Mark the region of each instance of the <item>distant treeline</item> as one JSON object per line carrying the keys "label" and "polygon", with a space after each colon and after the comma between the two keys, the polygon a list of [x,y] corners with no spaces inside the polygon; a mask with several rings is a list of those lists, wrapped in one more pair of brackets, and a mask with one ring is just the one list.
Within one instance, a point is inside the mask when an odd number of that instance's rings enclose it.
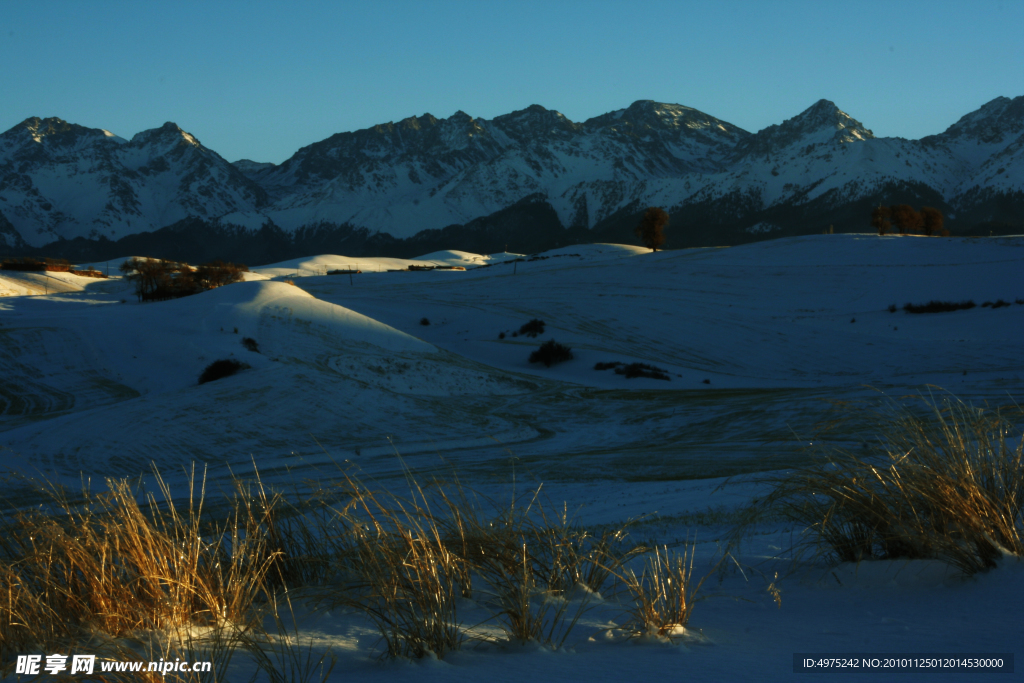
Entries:
{"label": "distant treeline", "polygon": [[90,277],[103,278],[107,277],[103,272],[91,269],[75,269],[70,262],[65,259],[58,259],[48,258],[38,259],[30,257],[4,258],[0,265],[0,270],[35,272],[69,272],[76,275]]}

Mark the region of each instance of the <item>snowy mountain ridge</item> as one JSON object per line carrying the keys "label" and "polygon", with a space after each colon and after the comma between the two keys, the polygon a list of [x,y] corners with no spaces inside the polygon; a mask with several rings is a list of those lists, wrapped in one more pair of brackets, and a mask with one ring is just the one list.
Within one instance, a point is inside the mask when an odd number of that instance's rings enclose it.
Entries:
{"label": "snowy mountain ridge", "polygon": [[266,192],[189,133],[169,122],[158,128],[137,133],[129,142],[105,130],[87,128],[55,118],[32,117],[0,135],[0,210],[28,244],[35,246],[59,239],[108,237],[113,239],[138,232],[156,230],[190,215],[216,217],[241,207],[258,208],[266,205]]}
{"label": "snowy mountain ridge", "polygon": [[15,231],[0,229],[9,248],[19,239],[33,247],[77,237],[116,239],[195,218],[254,230],[271,223],[288,234],[312,226],[346,226],[400,239],[493,216],[525,202],[546,202],[563,228],[600,232],[651,204],[663,206],[686,221],[707,226],[724,243],[736,242],[736,235],[764,232],[766,224],[805,233],[822,221],[855,226],[865,204],[905,202],[938,206],[951,218],[974,224],[1005,219],[1006,207],[1024,203],[1024,98],[995,98],[941,132],[918,141],[876,137],[871,130],[824,98],[794,117],[753,134],[690,107],[644,100],[579,123],[538,104],[487,120],[458,111],[446,120],[425,114],[333,136],[300,149],[279,165],[244,160],[231,164],[173,123],[138,133],[129,142],[105,130],[87,128],[55,118],[30,118],[0,135],[0,213]]}

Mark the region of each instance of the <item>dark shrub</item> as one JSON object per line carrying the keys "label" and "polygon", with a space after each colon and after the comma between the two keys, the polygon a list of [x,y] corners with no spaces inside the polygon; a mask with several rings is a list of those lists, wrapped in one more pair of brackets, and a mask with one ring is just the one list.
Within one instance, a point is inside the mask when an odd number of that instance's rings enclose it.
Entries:
{"label": "dark shrub", "polygon": [[258,343],[254,339],[249,337],[246,337],[241,340],[242,345],[248,350],[252,352],[260,353]]}
{"label": "dark shrub", "polygon": [[199,378],[198,384],[201,384],[216,380],[233,375],[239,371],[250,368],[248,364],[232,359],[221,359],[214,362],[207,366]]}
{"label": "dark shrub", "polygon": [[614,369],[616,374],[624,375],[628,379],[640,377],[671,381],[665,370],[660,369],[645,363],[634,363]]}
{"label": "dark shrub", "polygon": [[431,324],[428,318],[425,317],[420,320],[420,325],[424,326],[428,326]]}
{"label": "dark shrub", "polygon": [[932,300],[926,304],[917,305],[908,303],[902,309],[907,312],[916,314],[925,313],[947,312],[974,308],[977,305],[971,300],[956,302]]}
{"label": "dark shrub", "polygon": [[546,367],[569,360],[573,358],[570,348],[558,343],[554,340],[550,340],[543,344],[529,356],[529,363],[543,363]]}
{"label": "dark shrub", "polygon": [[709,384],[711,383],[709,379],[704,379],[702,383],[711,385]]}
{"label": "dark shrub", "polygon": [[545,325],[544,321],[537,319],[533,319],[519,328],[518,333],[533,338],[544,333],[545,329]]}
{"label": "dark shrub", "polygon": [[505,332],[501,332],[498,336],[499,339],[504,339],[506,335],[505,336]]}
{"label": "dark shrub", "polygon": [[897,305],[895,304],[890,304],[887,310],[891,313],[895,313],[897,310]]}
{"label": "dark shrub", "polygon": [[615,373],[623,376],[628,379],[639,377],[643,377],[670,381],[667,371],[645,363],[632,363],[627,365],[622,362],[617,361],[615,362],[600,362],[594,365],[594,370],[601,370],[614,369]]}

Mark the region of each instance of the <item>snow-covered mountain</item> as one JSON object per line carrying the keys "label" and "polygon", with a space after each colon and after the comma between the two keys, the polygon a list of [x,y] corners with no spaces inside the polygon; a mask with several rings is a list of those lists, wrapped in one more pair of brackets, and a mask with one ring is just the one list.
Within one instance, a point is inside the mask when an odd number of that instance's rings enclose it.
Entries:
{"label": "snow-covered mountain", "polygon": [[942,133],[918,141],[879,137],[830,101],[821,100],[793,118],[753,134],[689,107],[646,101],[578,123],[538,105],[487,120],[459,112],[444,120],[428,114],[353,132],[340,133],[303,148],[280,165],[243,160],[230,164],[172,123],[136,135],[130,142],[102,130],[85,128],[56,119],[31,118],[0,136],[0,211],[11,223],[14,233],[0,225],[0,236],[10,247],[18,236],[33,247],[72,237],[117,238],[197,219],[224,229],[275,227],[278,241],[312,233],[329,242],[330,234],[377,236],[376,248],[410,238],[438,248],[472,248],[463,244],[434,244],[423,237],[445,228],[448,239],[463,239],[505,226],[491,241],[514,239],[517,220],[554,242],[567,236],[624,239],[638,212],[648,205],[665,206],[682,226],[671,245],[744,242],[762,233],[793,234],[818,232],[832,224],[839,230],[867,229],[867,208],[879,202],[937,206],[946,214],[949,226],[962,232],[1024,227],[1024,97],[1000,97],[965,116]]}
{"label": "snow-covered mountain", "polygon": [[880,138],[828,100],[820,100],[801,114],[778,125],[774,125],[746,138],[737,145],[727,170],[707,180],[697,196],[704,202],[738,194],[748,196],[752,211],[796,206],[822,198],[834,205],[845,204],[864,197],[884,195],[887,187],[907,183],[922,183],[948,198],[961,181],[967,168],[945,148],[928,146],[899,138]]}
{"label": "snow-covered mountain", "polygon": [[1024,97],[1013,98],[999,97],[984,105],[978,110],[966,115],[941,134],[924,138],[920,142],[931,149],[946,151],[959,162],[963,170],[961,183],[955,188],[956,196],[968,201],[1005,194],[1020,194],[1024,188]]}
{"label": "snow-covered mountain", "polygon": [[139,132],[129,142],[105,130],[87,128],[55,118],[32,117],[0,135],[0,209],[29,245],[38,246],[59,239],[80,237],[116,239],[134,233],[156,230],[191,215],[213,218],[240,209],[256,210],[266,205],[266,192],[194,137],[169,121],[160,128]]}
{"label": "snow-covered mountain", "polygon": [[24,251],[27,246],[18,232],[2,212],[0,214],[0,247],[13,252],[18,251]]}
{"label": "snow-covered mountain", "polygon": [[257,216],[227,215],[224,221],[259,225],[268,217],[287,230],[319,222],[347,223],[404,237],[489,215],[538,192],[549,198],[565,224],[583,221],[589,227],[632,194],[631,187],[651,179],[679,177],[689,173],[719,171],[738,140],[750,134],[732,125],[686,107],[643,101],[579,124],[538,105],[487,121],[458,112],[448,119],[437,119],[429,114],[350,133],[341,133],[302,149],[283,164],[252,172],[251,161],[241,166],[276,199],[272,207]]}

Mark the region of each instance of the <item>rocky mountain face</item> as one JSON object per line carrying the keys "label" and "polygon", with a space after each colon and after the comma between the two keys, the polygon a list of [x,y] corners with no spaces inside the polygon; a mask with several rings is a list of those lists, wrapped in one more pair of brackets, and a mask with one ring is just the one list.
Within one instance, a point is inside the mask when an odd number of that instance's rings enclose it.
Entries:
{"label": "rocky mountain face", "polygon": [[23,252],[28,249],[28,245],[24,241],[19,233],[4,215],[0,212],[0,252],[16,253]]}
{"label": "rocky mountain face", "polygon": [[230,164],[172,123],[125,140],[103,130],[85,128],[56,119],[30,118],[0,136],[0,217],[0,249],[71,247],[95,253],[98,244],[127,238],[135,248],[147,243],[140,233],[164,230],[153,244],[180,242],[186,225],[190,241],[206,239],[226,246],[248,239],[271,240],[275,256],[301,249],[376,249],[396,253],[430,247],[486,250],[540,248],[582,240],[634,241],[630,231],[645,206],[664,206],[672,216],[668,247],[737,243],[765,237],[817,232],[867,230],[870,207],[879,203],[929,205],[942,209],[953,232],[981,234],[1024,230],[1024,97],[995,99],[938,134],[917,141],[879,137],[828,100],[821,100],[797,116],[753,134],[689,107],[646,101],[578,123],[538,105],[488,120],[458,112],[445,120],[426,115],[333,136],[303,148],[281,165],[243,160]]}
{"label": "rocky mountain face", "polygon": [[138,133],[130,142],[103,130],[82,127],[56,118],[41,119],[33,116],[0,135],[0,209],[28,244],[38,247],[51,241],[78,237],[114,239],[139,232],[156,230],[189,216],[217,217],[236,210],[258,210],[267,205],[267,192],[247,178],[244,174],[173,123]]}
{"label": "rocky mountain face", "polygon": [[[644,181],[720,170],[738,140],[749,135],[743,130],[689,108],[644,101],[580,124],[538,105],[490,120],[472,118],[461,111],[444,120],[428,114],[351,133],[341,133],[302,149],[284,163],[249,174],[273,196],[275,205],[255,218],[259,225],[268,217],[287,230],[321,221],[361,226],[405,238],[427,229],[438,229],[492,214],[537,193],[547,196],[567,224],[593,225],[618,204],[630,186]],[[253,218],[240,213],[223,218],[245,224]]]}

